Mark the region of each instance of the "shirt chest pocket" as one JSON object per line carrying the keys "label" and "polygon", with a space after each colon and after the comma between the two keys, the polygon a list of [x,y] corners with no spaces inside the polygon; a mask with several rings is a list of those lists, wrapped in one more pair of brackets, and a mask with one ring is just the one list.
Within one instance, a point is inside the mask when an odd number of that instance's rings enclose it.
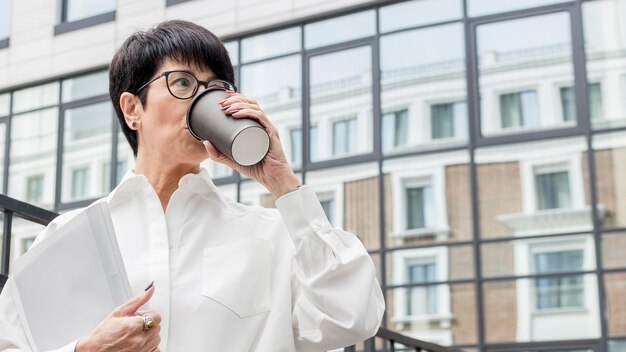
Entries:
{"label": "shirt chest pocket", "polygon": [[202,295],[211,299],[225,306],[241,318],[269,311],[271,307],[271,272],[273,253],[273,248],[270,242],[261,238],[248,238],[216,247],[204,248],[203,267]]}

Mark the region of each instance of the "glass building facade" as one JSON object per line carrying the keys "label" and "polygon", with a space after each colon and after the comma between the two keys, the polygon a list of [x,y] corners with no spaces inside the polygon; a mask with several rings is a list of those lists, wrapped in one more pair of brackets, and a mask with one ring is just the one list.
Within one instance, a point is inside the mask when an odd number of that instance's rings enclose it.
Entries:
{"label": "glass building facade", "polygon": [[[279,130],[287,157],[302,181],[314,187],[331,222],[357,234],[375,261],[387,303],[384,326],[408,336],[469,351],[626,351],[626,132],[626,0],[499,0],[413,0],[362,6],[342,13],[224,38],[235,68],[240,93],[255,98]],[[59,213],[82,206],[108,193],[135,162],[108,101],[106,67],[77,75],[0,92],[0,175],[3,194]],[[273,207],[274,199],[261,185],[208,160],[204,164],[226,197],[251,205]],[[15,221],[11,257],[18,258],[29,246],[41,226]]]}

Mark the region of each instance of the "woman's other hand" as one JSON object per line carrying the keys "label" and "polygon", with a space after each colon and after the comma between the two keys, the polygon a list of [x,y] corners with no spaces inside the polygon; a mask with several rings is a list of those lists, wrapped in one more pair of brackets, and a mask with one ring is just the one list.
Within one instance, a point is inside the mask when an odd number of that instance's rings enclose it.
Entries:
{"label": "woman's other hand", "polygon": [[251,118],[259,122],[267,132],[270,140],[268,153],[260,163],[250,166],[241,166],[230,159],[218,150],[208,141],[203,142],[212,160],[226,165],[242,174],[255,180],[263,185],[277,198],[296,188],[301,182],[294,173],[289,165],[282,147],[277,129],[271,122],[255,100],[233,92],[229,92],[229,98],[221,102],[224,112],[236,118]]}
{"label": "woman's other hand", "polygon": [[159,334],[161,329],[160,324],[161,318],[160,314],[151,311],[141,312],[145,315],[151,316],[157,324],[154,328],[144,331],[144,320],[142,315],[135,315],[139,308],[149,301],[154,292],[154,286],[151,286],[148,290],[134,297],[127,302],[117,308],[95,328],[91,335],[84,339],[81,339],[76,346],[75,352],[147,352],[160,351],[158,347],[161,340]]}

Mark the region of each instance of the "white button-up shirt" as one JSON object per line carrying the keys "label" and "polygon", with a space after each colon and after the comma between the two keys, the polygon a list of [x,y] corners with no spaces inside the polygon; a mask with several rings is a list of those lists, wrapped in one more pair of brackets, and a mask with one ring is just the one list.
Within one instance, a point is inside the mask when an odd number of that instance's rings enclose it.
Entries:
{"label": "white button-up shirt", "polygon": [[[331,227],[313,190],[306,185],[281,197],[275,202],[278,210],[244,205],[226,200],[219,193],[205,169],[198,174],[188,174],[182,177],[164,212],[157,194],[146,177],[129,172],[109,196],[100,200],[108,202],[119,245],[133,293],[141,293],[149,282],[154,281],[156,289],[152,298],[142,309],[158,311],[162,315],[160,351],[322,351],[343,347],[373,336],[379,327],[384,312],[384,302],[372,260],[356,236],[341,229]],[[5,287],[0,298],[0,351],[31,351],[9,290]],[[81,210],[77,210],[59,216],[37,238],[38,243]],[[76,341],[67,344],[56,351],[73,352]]]}

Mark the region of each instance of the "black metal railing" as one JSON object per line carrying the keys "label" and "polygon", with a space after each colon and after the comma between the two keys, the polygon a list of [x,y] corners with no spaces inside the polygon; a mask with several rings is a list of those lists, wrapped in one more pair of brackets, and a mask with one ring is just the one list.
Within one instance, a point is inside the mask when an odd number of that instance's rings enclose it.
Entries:
{"label": "black metal railing", "polygon": [[[0,212],[4,213],[0,277],[0,292],[8,278],[10,260],[11,246],[12,220],[14,216],[43,225],[48,225],[58,214],[18,200],[9,197],[5,195],[0,194]],[[455,352],[456,350],[431,343],[415,339],[381,327],[373,338],[366,340],[363,344],[365,352],[373,352],[379,350],[376,346],[376,338],[380,339],[385,346],[388,346],[391,352],[395,352],[397,343],[403,345],[402,350],[437,352]],[[356,346],[349,346],[344,349],[345,352],[357,352]]]}
{"label": "black metal railing", "polygon": [[[382,344],[382,350],[393,352],[397,349],[404,351],[414,351],[419,352],[423,351],[434,352],[459,352],[460,350],[447,347],[412,338],[394,331],[381,327],[376,334],[375,337],[369,339],[364,342],[364,352],[373,352],[381,350],[381,346],[376,347],[376,339],[379,339]],[[344,352],[356,352],[357,350],[356,346],[349,346],[344,349]],[[404,345],[400,348],[395,344]]]}

